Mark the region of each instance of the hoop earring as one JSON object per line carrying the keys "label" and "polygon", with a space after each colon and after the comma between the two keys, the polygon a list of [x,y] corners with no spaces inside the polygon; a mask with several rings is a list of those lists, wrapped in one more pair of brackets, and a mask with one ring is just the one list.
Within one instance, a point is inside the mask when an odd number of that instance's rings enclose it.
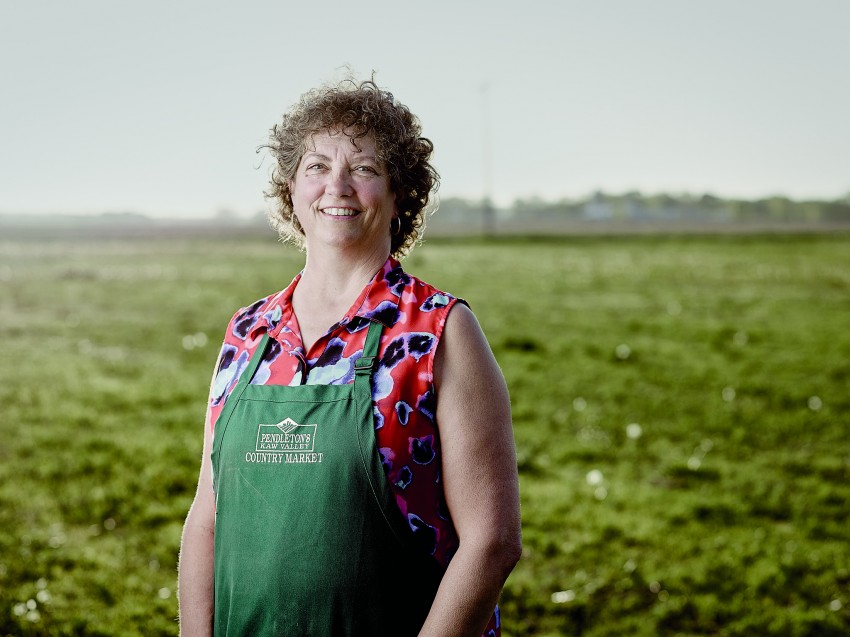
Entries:
{"label": "hoop earring", "polygon": [[[400,218],[401,217],[394,217],[391,221],[391,225],[390,227],[392,235],[399,235],[401,232],[401,228],[402,224]],[[394,222],[397,222],[397,226],[394,228]]]}

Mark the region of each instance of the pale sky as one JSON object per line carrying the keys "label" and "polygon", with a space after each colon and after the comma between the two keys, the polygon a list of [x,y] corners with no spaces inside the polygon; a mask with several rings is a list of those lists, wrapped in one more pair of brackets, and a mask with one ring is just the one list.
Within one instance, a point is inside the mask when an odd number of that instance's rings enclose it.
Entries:
{"label": "pale sky", "polygon": [[692,192],[740,198],[782,194],[802,198],[837,198],[850,192],[850,8],[848,0],[632,0],[581,2],[571,0],[380,2],[325,2],[53,0],[0,1],[0,213],[133,211],[158,216],[206,216],[224,208],[246,215],[262,210],[270,160],[255,152],[279,117],[306,89],[341,76],[344,64],[363,76],[375,71],[377,81],[420,116],[425,134],[436,144],[434,162],[442,178],[441,197],[481,198],[488,180],[493,198],[503,206],[518,197],[580,197],[595,191]]}

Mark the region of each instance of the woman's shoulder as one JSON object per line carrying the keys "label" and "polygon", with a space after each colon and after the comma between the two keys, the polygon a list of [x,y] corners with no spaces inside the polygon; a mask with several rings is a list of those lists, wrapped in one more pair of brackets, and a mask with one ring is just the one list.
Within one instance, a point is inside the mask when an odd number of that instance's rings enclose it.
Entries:
{"label": "woman's shoulder", "polygon": [[406,271],[396,262],[388,264],[393,267],[386,268],[384,272],[384,278],[390,288],[399,299],[399,307],[406,306],[425,312],[431,312],[451,307],[456,301],[466,302],[456,296]]}
{"label": "woman's shoulder", "polygon": [[233,315],[228,324],[226,338],[235,338],[243,341],[253,334],[262,331],[269,331],[275,328],[282,318],[285,301],[283,297],[285,290],[258,299],[252,303],[238,309]]}

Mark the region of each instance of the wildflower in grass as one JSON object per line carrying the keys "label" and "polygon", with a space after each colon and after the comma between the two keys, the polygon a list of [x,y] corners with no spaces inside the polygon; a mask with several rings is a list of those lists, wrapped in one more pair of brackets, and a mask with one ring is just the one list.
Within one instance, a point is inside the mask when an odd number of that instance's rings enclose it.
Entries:
{"label": "wildflower in grass", "polygon": [[604,481],[604,477],[601,471],[595,469],[588,472],[586,476],[586,480],[588,485],[593,486],[599,485]]}
{"label": "wildflower in grass", "polygon": [[186,351],[198,348],[202,348],[208,343],[208,338],[206,334],[202,332],[197,332],[197,333],[185,335],[182,339],[182,346]]}
{"label": "wildflower in grass", "polygon": [[552,593],[551,598],[552,602],[557,604],[568,603],[575,600],[575,592],[571,590],[563,590]]}

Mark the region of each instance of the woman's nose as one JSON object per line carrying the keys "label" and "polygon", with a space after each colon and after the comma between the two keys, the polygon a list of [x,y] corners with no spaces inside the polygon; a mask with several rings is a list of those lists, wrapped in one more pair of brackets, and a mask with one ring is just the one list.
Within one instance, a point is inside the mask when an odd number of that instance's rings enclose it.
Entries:
{"label": "woman's nose", "polygon": [[326,186],[326,190],[328,194],[336,196],[348,196],[353,193],[353,189],[351,185],[349,171],[341,170],[330,172],[329,182]]}

